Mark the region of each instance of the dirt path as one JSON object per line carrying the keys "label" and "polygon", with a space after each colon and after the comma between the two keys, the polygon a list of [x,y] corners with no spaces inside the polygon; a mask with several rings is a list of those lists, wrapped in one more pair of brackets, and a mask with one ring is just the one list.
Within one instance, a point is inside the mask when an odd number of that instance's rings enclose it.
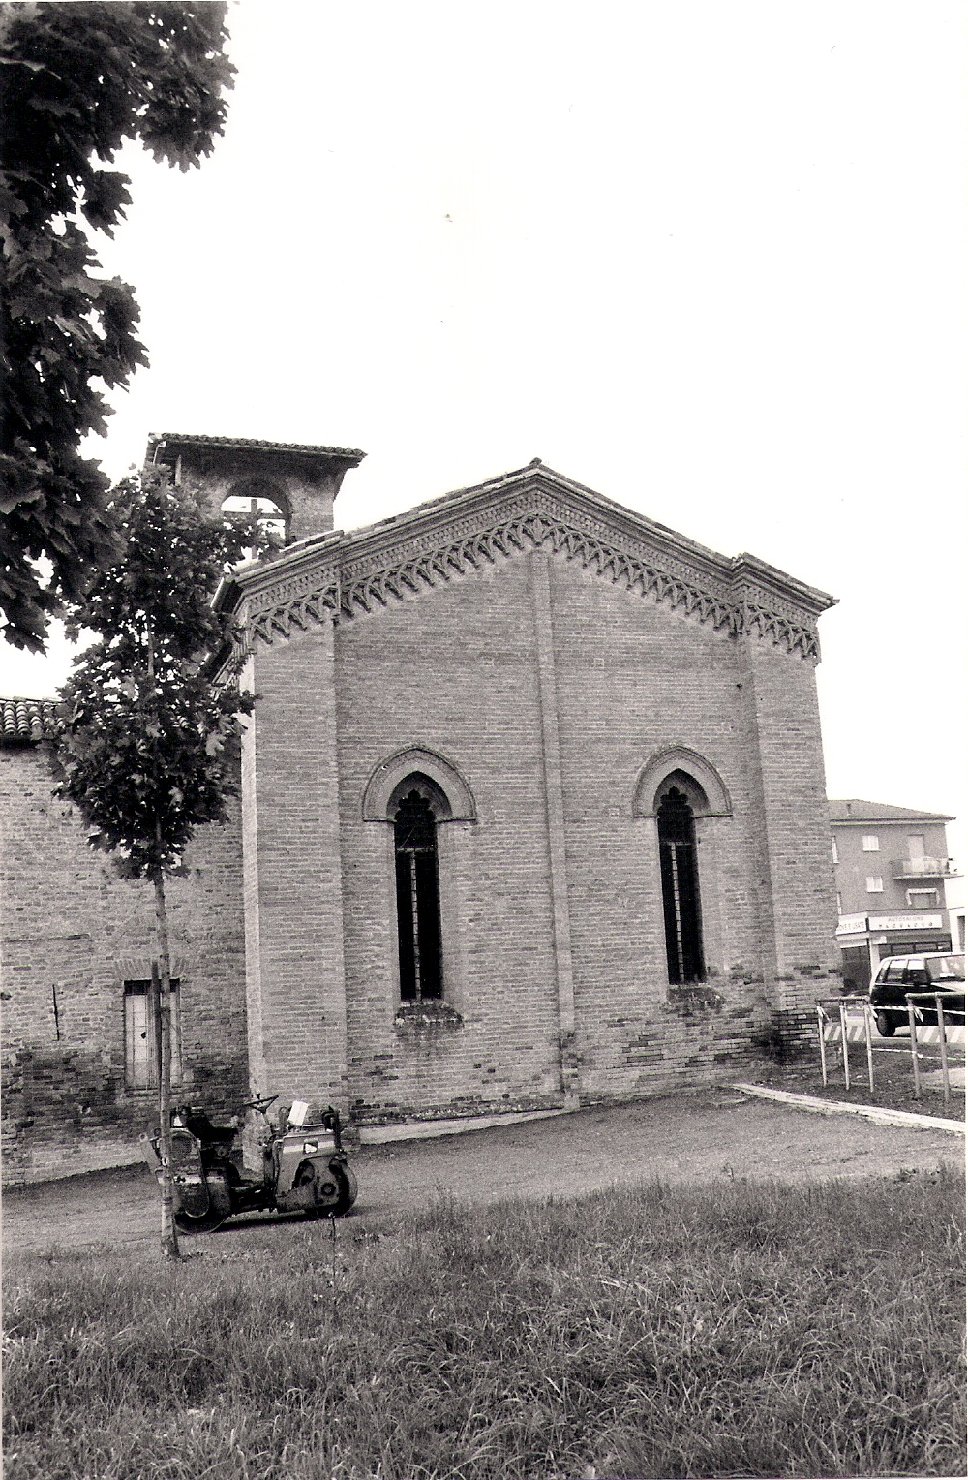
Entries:
{"label": "dirt path", "polygon": [[[353,1155],[361,1192],[350,1222],[359,1227],[389,1228],[401,1212],[419,1208],[444,1191],[471,1202],[577,1194],[610,1185],[659,1181],[674,1184],[760,1179],[789,1181],[896,1174],[903,1169],[964,1165],[964,1139],[946,1132],[878,1126],[853,1116],[818,1115],[746,1098],[726,1089],[693,1096],[671,1097],[427,1141],[364,1148]],[[146,1167],[136,1166],[6,1193],[3,1204],[3,1240],[6,1259],[23,1250],[153,1241],[157,1238],[157,1192]],[[253,1216],[229,1224],[211,1239],[236,1238],[245,1243],[279,1239],[279,1227],[305,1227],[303,1220]]]}

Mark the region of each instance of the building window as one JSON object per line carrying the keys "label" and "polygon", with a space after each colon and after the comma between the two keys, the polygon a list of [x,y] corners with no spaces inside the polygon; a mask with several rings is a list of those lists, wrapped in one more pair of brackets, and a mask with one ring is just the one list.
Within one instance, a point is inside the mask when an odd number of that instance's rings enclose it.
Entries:
{"label": "building window", "polygon": [[868,876],[866,879],[866,891],[869,893],[878,893],[883,892],[884,886],[882,876]]}
{"label": "building window", "polygon": [[842,914],[842,900],[840,891],[836,891],[836,907],[838,915]]}
{"label": "building window", "polygon": [[868,852],[879,851],[879,839],[878,835],[862,835],[862,851]]}
{"label": "building window", "polygon": [[693,811],[684,792],[673,784],[662,796],[656,813],[658,834],[664,921],[669,980],[672,985],[705,980],[695,823]]}
{"label": "building window", "polygon": [[442,995],[442,975],[437,833],[437,820],[430,799],[423,788],[414,786],[402,795],[394,815],[394,839],[401,1000],[439,999]]}
{"label": "building window", "polygon": [[906,894],[909,907],[920,909],[938,906],[938,890],[934,888],[925,888],[923,889],[907,889]]}
{"label": "building window", "polygon": [[831,856],[833,864],[837,864],[839,862],[837,845],[836,839],[831,839]]}
{"label": "building window", "polygon": [[[157,1088],[159,1081],[160,1041],[156,1038],[151,1016],[151,980],[132,980],[124,982],[125,1058],[125,1082],[129,1088]],[[178,981],[171,982],[170,1010],[171,1082],[181,1081],[180,1024],[180,994]]]}

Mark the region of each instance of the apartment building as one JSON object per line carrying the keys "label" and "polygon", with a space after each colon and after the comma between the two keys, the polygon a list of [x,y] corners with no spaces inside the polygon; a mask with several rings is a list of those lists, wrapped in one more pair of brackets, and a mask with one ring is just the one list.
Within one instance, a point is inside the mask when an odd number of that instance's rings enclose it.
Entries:
{"label": "apartment building", "polygon": [[837,942],[840,948],[845,982],[858,991],[865,991],[878,962],[888,955],[963,948],[963,922],[960,940],[953,940],[959,914],[949,906],[948,890],[951,882],[961,877],[948,853],[946,826],[952,817],[859,799],[830,800],[832,850],[837,896]]}

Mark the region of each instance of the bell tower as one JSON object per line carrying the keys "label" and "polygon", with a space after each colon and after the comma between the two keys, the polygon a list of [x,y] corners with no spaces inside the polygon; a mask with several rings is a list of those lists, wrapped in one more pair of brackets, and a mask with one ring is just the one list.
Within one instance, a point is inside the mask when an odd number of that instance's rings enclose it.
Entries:
{"label": "bell tower", "polygon": [[170,466],[176,483],[185,479],[196,483],[213,513],[222,509],[231,498],[239,509],[247,502],[269,500],[285,525],[286,544],[332,531],[334,524],[334,503],[346,472],[360,463],[366,454],[357,449],[286,444],[252,440],[166,433],[149,437],[145,464]]}

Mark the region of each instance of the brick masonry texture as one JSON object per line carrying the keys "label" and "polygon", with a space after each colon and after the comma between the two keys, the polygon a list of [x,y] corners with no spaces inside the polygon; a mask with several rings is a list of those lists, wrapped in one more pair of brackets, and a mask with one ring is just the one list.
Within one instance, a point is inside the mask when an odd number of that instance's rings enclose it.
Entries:
{"label": "brick masonry texture", "polygon": [[332,626],[321,626],[286,647],[263,649],[256,655],[252,676],[259,714],[250,724],[249,744],[254,744],[254,762],[246,768],[246,870],[256,874],[252,905],[258,910],[258,960],[249,952],[247,987],[250,1001],[258,999],[259,1014],[250,1013],[250,1051],[254,1081],[263,1092],[345,1105],[346,1012],[343,961],[342,893],[338,825]]}
{"label": "brick masonry texture", "polygon": [[[403,520],[292,552],[240,580],[238,599],[253,639],[245,681],[259,700],[242,744],[242,796],[231,823],[197,838],[190,880],[173,884],[173,931],[183,991],[183,1052],[197,1098],[224,1105],[244,1089],[337,1104],[357,1125],[630,1099],[745,1073],[757,1029],[800,1022],[835,974],[835,903],[814,670],[815,618],[827,599],[752,561],[742,566],[756,599],[726,609],[730,564],[642,521],[640,548],[634,518],[562,480],[562,499],[542,471],[536,516],[524,473],[428,506]],[[79,824],[52,800],[41,748],[0,751],[5,826],[3,919],[5,1176],[13,1181],[115,1161],[150,1116],[148,1098],[123,1088],[123,977],[148,974],[151,898],[86,851]],[[474,801],[438,824],[443,1003],[400,1004],[392,822],[364,811],[364,794],[378,769],[410,747],[432,753]],[[654,799],[656,757],[673,748],[713,769],[729,802],[696,819],[707,981],[693,988],[668,984]],[[50,1006],[54,985],[61,1003],[58,1040]],[[638,786],[648,765],[653,797]]]}
{"label": "brick masonry texture", "polygon": [[[555,1104],[560,1092],[557,1003],[546,813],[542,776],[537,681],[528,562],[523,558],[366,619],[338,625],[339,750],[351,1103],[359,1117]],[[464,1020],[460,1029],[405,1037],[394,1023],[399,1002],[391,826],[385,822],[363,822],[360,799],[377,764],[410,744],[437,751],[455,766],[475,797],[477,822],[440,825],[445,994]]]}
{"label": "brick masonry texture", "polygon": [[[535,625],[532,558],[523,553],[335,625],[335,668],[349,1108],[356,1121],[405,1119],[563,1104],[570,1072],[584,1101],[660,1092],[734,1071],[756,1030],[781,1012],[804,1010],[833,966],[834,909],[813,665],[755,637],[740,638],[632,595],[573,561],[552,555],[549,562],[553,672],[575,1026],[563,1034],[555,927],[539,643]],[[363,794],[376,768],[407,746],[435,751],[457,770],[476,800],[476,820],[439,825],[445,996],[457,1019],[400,1022],[391,826],[363,818]],[[701,876],[709,982],[703,992],[670,989],[666,972],[655,819],[632,815],[636,779],[653,753],[674,744],[696,751],[715,767],[732,799],[732,815],[700,820]],[[317,628],[278,643],[272,704],[261,703],[254,721],[265,794],[278,795],[287,783],[285,768],[266,777],[261,737],[265,729],[286,729],[291,703],[310,725],[322,701],[308,691]],[[270,893],[292,889],[291,917],[304,882],[281,877]],[[316,860],[316,879],[328,896],[331,864]]]}
{"label": "brick masonry texture", "polygon": [[[148,978],[153,954],[154,898],[150,885],[119,879],[107,857],[88,849],[85,829],[71,808],[51,796],[53,781],[43,746],[0,751],[0,981],[2,985],[3,1169],[5,1185],[113,1165],[136,1158],[138,1135],[156,1122],[155,1092],[126,1088],[124,1057],[124,980]],[[206,829],[188,853],[188,877],[169,882],[173,968],[181,983],[184,1096],[229,1105],[247,1086],[240,829],[237,818]]]}

